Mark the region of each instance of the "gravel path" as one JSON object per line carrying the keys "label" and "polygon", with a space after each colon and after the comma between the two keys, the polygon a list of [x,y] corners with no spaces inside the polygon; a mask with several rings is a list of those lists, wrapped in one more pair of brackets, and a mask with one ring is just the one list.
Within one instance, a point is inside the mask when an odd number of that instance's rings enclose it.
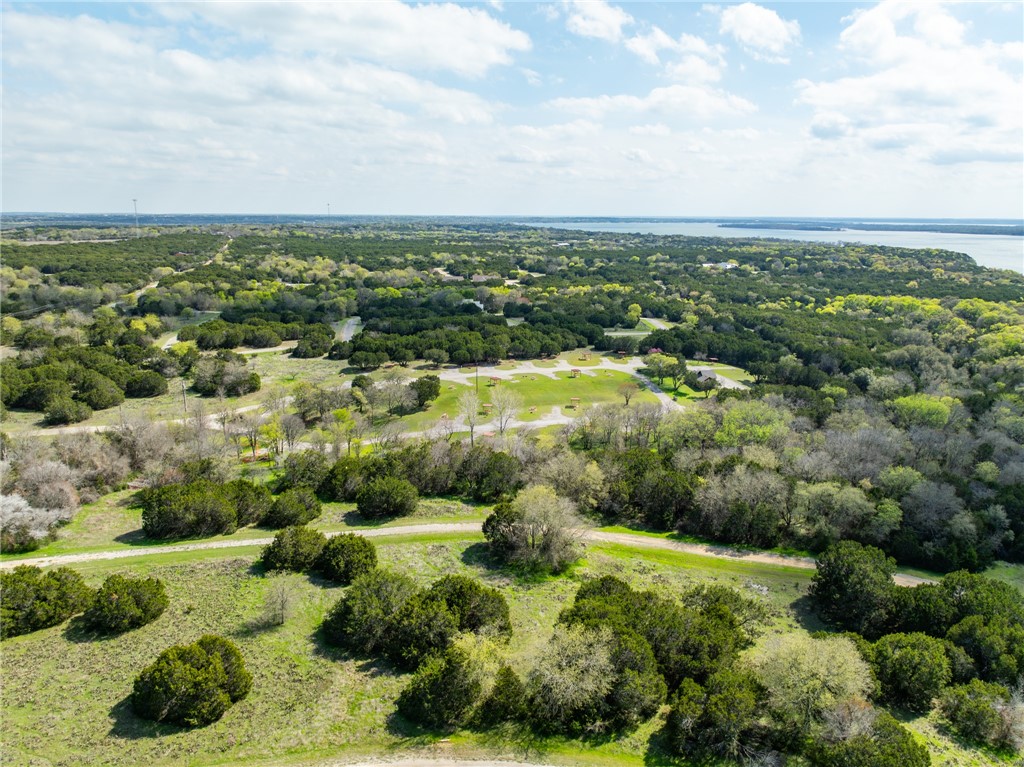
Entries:
{"label": "gravel path", "polygon": [[[767,552],[751,551],[721,546],[688,543],[657,537],[626,533],[612,533],[592,530],[584,532],[584,538],[590,541],[620,544],[638,548],[650,548],[676,551],[698,556],[780,566],[813,569],[816,564],[814,558],[783,555]],[[257,538],[145,547],[38,557],[0,562],[0,570],[9,569],[19,565],[56,566],[85,562],[123,559],[156,554],[261,546],[265,546],[272,542],[273,537]],[[433,523],[341,531],[325,533],[329,537],[346,532],[355,532],[367,538],[398,536],[414,534],[463,533],[480,533],[481,527],[479,522]],[[914,586],[934,582],[929,579],[897,573],[893,579],[900,586]]]}
{"label": "gravel path", "polygon": [[367,762],[352,763],[337,761],[324,762],[321,767],[470,767],[544,767],[536,763],[487,760],[474,760],[420,757],[413,758],[405,758],[395,761],[386,760]]}

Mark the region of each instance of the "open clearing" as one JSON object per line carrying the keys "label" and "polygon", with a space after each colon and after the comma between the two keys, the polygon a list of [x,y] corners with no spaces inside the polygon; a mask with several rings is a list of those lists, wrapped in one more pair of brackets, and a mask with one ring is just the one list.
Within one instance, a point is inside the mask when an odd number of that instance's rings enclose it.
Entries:
{"label": "open clearing", "polygon": [[[155,623],[117,637],[100,639],[85,632],[77,621],[3,642],[5,712],[4,765],[217,765],[221,764],[328,765],[385,763],[413,756],[434,767],[447,767],[444,759],[562,765],[651,765],[644,755],[663,724],[664,712],[634,732],[612,742],[527,737],[515,732],[426,734],[394,716],[394,701],[409,677],[373,660],[355,657],[325,645],[317,633],[318,624],[344,590],[303,574],[264,576],[253,564],[258,548],[202,552],[216,557],[169,558],[164,553],[78,566],[92,586],[112,572],[144,573],[165,579],[171,600],[170,608]],[[376,541],[382,566],[405,572],[424,585],[447,573],[466,573],[502,590],[510,604],[514,634],[506,650],[511,663],[523,666],[550,635],[559,612],[570,602],[580,581],[602,574],[614,574],[636,586],[678,593],[700,582],[723,583],[766,602],[775,614],[769,631],[811,631],[822,628],[805,601],[811,570],[697,556],[668,548],[639,548],[635,543],[593,541],[584,560],[565,577],[522,580],[492,566],[479,534],[434,534],[422,526],[418,534],[381,537]],[[127,700],[134,676],[166,646],[192,640],[209,631],[222,634],[237,642],[255,678],[253,692],[210,727],[189,731],[136,719]],[[259,621],[268,585],[283,578],[294,588],[299,602],[294,616],[283,627],[267,628]],[[939,748],[934,749],[936,767],[999,764],[980,754],[963,751],[937,733]],[[908,724],[930,737],[936,725],[924,717]]]}

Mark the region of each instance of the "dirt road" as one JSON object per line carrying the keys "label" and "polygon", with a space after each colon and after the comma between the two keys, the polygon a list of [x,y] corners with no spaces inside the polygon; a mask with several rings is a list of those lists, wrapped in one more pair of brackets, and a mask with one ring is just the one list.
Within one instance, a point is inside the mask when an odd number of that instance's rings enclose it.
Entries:
{"label": "dirt road", "polygon": [[[582,535],[587,541],[613,543],[639,548],[650,548],[675,551],[698,556],[769,565],[812,569],[816,566],[814,558],[783,555],[769,552],[741,550],[723,546],[688,543],[664,538],[628,533],[617,533],[589,530]],[[22,564],[44,567],[96,561],[115,560],[157,554],[261,546],[265,546],[272,542],[273,537],[257,538],[145,547],[38,557],[0,562],[0,570],[9,569]],[[475,534],[480,532],[482,526],[476,522],[411,525],[353,530],[325,533],[329,537],[346,532],[355,532],[369,538],[398,536],[414,534],[462,533]],[[932,582],[928,579],[897,573],[893,580],[900,586],[915,586]]]}

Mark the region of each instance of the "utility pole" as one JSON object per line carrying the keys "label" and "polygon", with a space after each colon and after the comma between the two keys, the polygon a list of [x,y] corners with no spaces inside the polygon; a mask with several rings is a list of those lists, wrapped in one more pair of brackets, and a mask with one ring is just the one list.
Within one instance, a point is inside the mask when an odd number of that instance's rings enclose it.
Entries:
{"label": "utility pole", "polygon": [[140,238],[140,232],[139,227],[137,207],[137,199],[133,197],[133,209],[134,213],[135,229],[136,239]]}
{"label": "utility pole", "polygon": [[183,402],[183,410],[186,414],[187,412],[186,387],[186,382],[182,378],[181,383]]}
{"label": "utility pole", "polygon": [[327,206],[327,223],[326,221],[328,228],[330,225],[330,219],[331,215],[330,204],[328,201]]}

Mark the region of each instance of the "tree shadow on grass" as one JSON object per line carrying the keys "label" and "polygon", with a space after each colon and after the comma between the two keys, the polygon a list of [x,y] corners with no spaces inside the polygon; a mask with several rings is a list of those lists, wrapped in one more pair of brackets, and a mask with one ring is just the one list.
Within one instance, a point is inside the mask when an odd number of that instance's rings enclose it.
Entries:
{"label": "tree shadow on grass", "polygon": [[477,542],[464,547],[461,557],[463,564],[489,571],[489,575],[500,575],[506,577],[518,586],[536,586],[552,580],[561,578],[571,573],[572,567],[568,568],[560,573],[553,573],[540,569],[532,569],[511,565],[494,556],[486,542]]}
{"label": "tree shadow on grass", "polygon": [[117,535],[114,539],[116,542],[131,545],[141,546],[152,545],[160,545],[163,541],[148,539],[141,528]]}
{"label": "tree shadow on grass", "polygon": [[[342,519],[345,525],[352,527],[368,527],[375,528],[382,527],[386,524],[394,519],[393,517],[386,517],[377,519],[373,518],[367,518],[354,509],[343,514]],[[348,532],[354,532],[358,534],[358,530],[353,530]]]}
{"label": "tree shadow on grass", "polygon": [[822,631],[830,628],[818,615],[815,608],[814,603],[810,596],[805,594],[792,602],[792,609],[794,617],[800,627],[810,632]]}
{"label": "tree shadow on grass", "polygon": [[517,759],[527,762],[537,762],[544,761],[545,757],[550,750],[550,739],[537,734],[528,724],[520,722],[505,722],[492,727],[482,728],[473,728],[473,732],[477,734],[482,744],[495,751],[511,751]]}
{"label": "tree shadow on grass", "polygon": [[76,644],[85,643],[101,642],[117,638],[127,632],[115,632],[109,633],[96,631],[87,624],[83,616],[79,615],[71,619],[66,626],[63,633],[65,640]]}
{"label": "tree shadow on grass", "polygon": [[112,707],[108,715],[113,722],[107,736],[124,740],[137,740],[160,737],[177,733],[184,729],[177,726],[159,723],[144,719],[135,714],[131,702],[130,694]]}

